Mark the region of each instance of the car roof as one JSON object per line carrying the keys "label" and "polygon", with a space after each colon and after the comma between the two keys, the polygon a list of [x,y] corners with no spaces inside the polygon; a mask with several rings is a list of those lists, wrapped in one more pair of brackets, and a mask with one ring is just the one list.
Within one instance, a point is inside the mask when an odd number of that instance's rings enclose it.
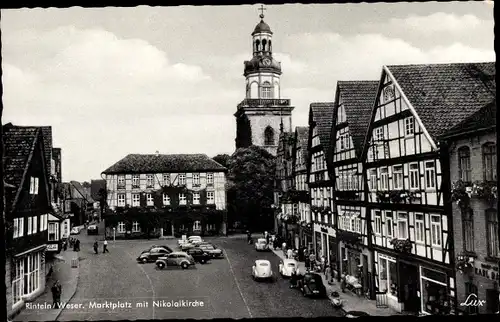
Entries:
{"label": "car roof", "polygon": [[173,252],[168,255],[183,255],[190,256],[185,252],[175,251],[177,252]]}
{"label": "car roof", "polygon": [[270,264],[270,261],[269,260],[265,260],[259,259],[255,261],[256,264],[265,263]]}
{"label": "car roof", "polygon": [[266,242],[266,239],[264,238],[259,238],[258,241],[259,242],[264,241],[262,242]]}
{"label": "car roof", "polygon": [[284,259],[283,262],[285,264],[292,263],[297,264],[297,261],[294,259]]}

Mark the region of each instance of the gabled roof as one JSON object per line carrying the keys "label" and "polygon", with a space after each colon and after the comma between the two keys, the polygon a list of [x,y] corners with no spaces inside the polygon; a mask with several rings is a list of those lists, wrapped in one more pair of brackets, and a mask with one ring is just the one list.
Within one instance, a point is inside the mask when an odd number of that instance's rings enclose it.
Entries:
{"label": "gabled roof", "polygon": [[456,126],[477,112],[496,97],[496,84],[495,80],[496,70],[494,61],[485,63],[465,63],[443,64],[409,65],[395,65],[386,67],[399,85],[411,104],[415,109],[424,126],[434,140],[450,129]]}
{"label": "gabled roof", "polygon": [[227,169],[215,161],[204,154],[130,154],[125,157],[104,171],[103,174],[129,174],[134,173],[138,174],[145,173],[157,173],[201,171],[226,171]]}
{"label": "gabled roof", "polygon": [[331,140],[330,139],[333,121],[334,121],[334,114],[333,114],[335,103],[331,102],[324,102],[320,103],[311,103],[310,105],[309,122],[310,126],[313,121],[316,125],[317,131],[324,153],[327,153],[328,150],[329,152]]}
{"label": "gabled roof", "polygon": [[91,180],[91,195],[92,199],[97,200],[101,199],[100,198],[99,192],[101,188],[102,189],[106,190],[106,180],[98,179],[100,180]]}
{"label": "gabled roof", "polygon": [[448,131],[443,135],[443,138],[462,135],[470,135],[475,132],[489,129],[496,128],[496,111],[497,113],[496,98],[494,101],[486,105],[478,111]]}
{"label": "gabled roof", "polygon": [[4,169],[4,181],[13,187],[6,189],[6,210],[10,211],[16,205],[18,196],[21,189],[23,181],[37,144],[41,138],[41,129],[34,127],[15,126],[10,123],[3,126],[3,131],[4,153],[3,157]]}
{"label": "gabled roof", "polygon": [[301,151],[303,160],[308,160],[308,143],[309,127],[306,126],[300,127],[297,126],[296,129],[296,145],[297,147],[301,147]]}
{"label": "gabled roof", "polygon": [[[379,81],[338,81],[337,86],[337,90],[336,105],[340,97],[343,103],[350,134],[352,138],[355,150],[358,157],[362,154],[364,139],[368,130],[371,116],[371,112],[375,103]],[[334,136],[331,140],[335,140]],[[332,125],[332,131],[334,128]]]}

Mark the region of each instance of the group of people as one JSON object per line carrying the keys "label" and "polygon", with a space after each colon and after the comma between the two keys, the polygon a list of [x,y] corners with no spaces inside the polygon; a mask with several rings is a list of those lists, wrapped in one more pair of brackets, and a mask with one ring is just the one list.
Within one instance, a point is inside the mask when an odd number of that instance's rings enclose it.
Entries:
{"label": "group of people", "polygon": [[[97,239],[96,239],[93,245],[93,247],[95,254],[98,254],[98,250],[99,244]],[[104,239],[103,244],[103,253],[109,252],[108,247],[107,249],[108,243],[106,239]]]}
{"label": "group of people", "polygon": [[79,239],[73,238],[74,237],[69,237],[63,244],[63,250],[66,251],[68,247],[68,243],[70,248],[72,247],[75,252],[81,251],[80,250],[80,243]]}

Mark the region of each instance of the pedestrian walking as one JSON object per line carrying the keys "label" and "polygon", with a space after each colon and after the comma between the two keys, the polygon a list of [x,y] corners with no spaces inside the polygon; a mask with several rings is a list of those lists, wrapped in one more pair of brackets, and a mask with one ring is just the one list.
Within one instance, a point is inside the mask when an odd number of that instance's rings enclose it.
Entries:
{"label": "pedestrian walking", "polygon": [[287,245],[285,241],[284,240],[281,246],[282,251],[283,253],[283,255],[286,259],[287,253],[286,255],[287,247],[286,249]]}
{"label": "pedestrian walking", "polygon": [[316,258],[314,252],[311,252],[309,256],[309,266],[310,270],[313,270],[314,269],[314,265],[316,261]]}
{"label": "pedestrian walking", "polygon": [[293,251],[291,247],[289,249],[288,247],[287,254],[287,258],[289,259],[293,259]]}
{"label": "pedestrian walking", "polygon": [[328,265],[326,265],[325,272],[325,278],[328,284],[332,284],[332,271],[330,266]]}
{"label": "pedestrian walking", "polygon": [[324,274],[326,267],[326,260],[325,256],[321,256],[321,260],[320,258],[321,264],[321,269]]}
{"label": "pedestrian walking", "polygon": [[53,307],[54,309],[59,302],[60,304],[60,299],[62,292],[62,287],[57,279],[54,283],[54,284],[51,289],[53,300]]}
{"label": "pedestrian walking", "polygon": [[109,250],[107,248],[108,243],[106,239],[104,239],[103,246],[103,253],[104,253],[108,252],[109,254]]}
{"label": "pedestrian walking", "polygon": [[67,239],[63,244],[63,250],[66,251],[68,246],[68,244]]}
{"label": "pedestrian walking", "polygon": [[96,239],[93,245],[94,250],[95,254],[98,254],[98,242]]}
{"label": "pedestrian walking", "polygon": [[79,252],[80,250],[80,241],[78,238],[75,243],[76,251]]}

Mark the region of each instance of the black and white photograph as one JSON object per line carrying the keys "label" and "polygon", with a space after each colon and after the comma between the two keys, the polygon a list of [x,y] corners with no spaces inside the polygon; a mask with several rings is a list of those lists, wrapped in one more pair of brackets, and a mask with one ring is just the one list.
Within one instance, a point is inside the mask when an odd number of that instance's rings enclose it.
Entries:
{"label": "black and white photograph", "polygon": [[35,6],[0,9],[2,90],[1,128],[2,146],[1,183],[5,254],[5,321],[62,321],[367,317],[380,316],[500,316],[500,232],[497,189],[496,64],[493,1],[310,3],[182,4],[119,6],[103,3],[99,6]]}

